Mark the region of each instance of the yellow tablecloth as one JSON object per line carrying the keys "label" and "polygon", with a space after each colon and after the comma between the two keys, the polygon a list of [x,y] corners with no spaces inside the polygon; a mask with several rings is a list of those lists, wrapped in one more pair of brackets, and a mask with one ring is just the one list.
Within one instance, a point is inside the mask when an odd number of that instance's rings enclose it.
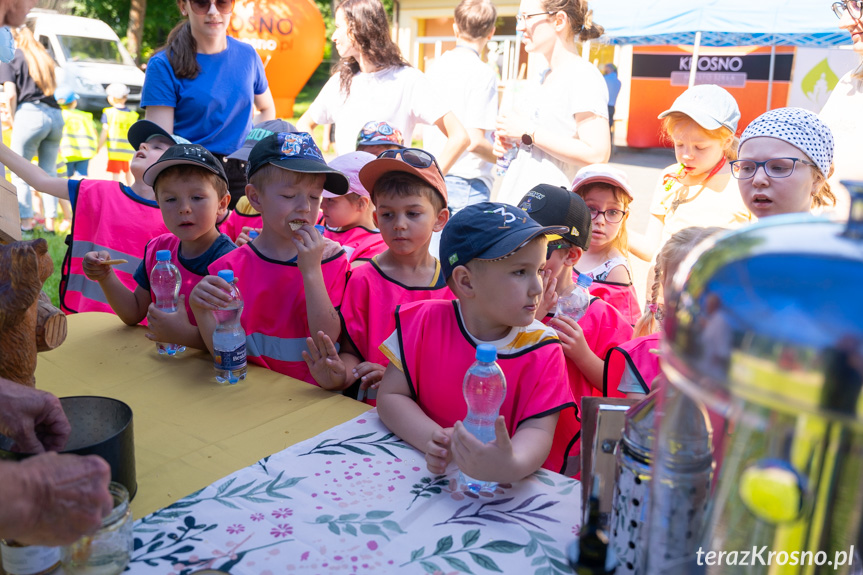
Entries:
{"label": "yellow tablecloth", "polygon": [[138,490],[132,505],[134,516],[142,517],[265,457],[347,421],[367,410],[368,405],[250,364],[246,381],[232,386],[216,384],[211,356],[204,352],[188,350],[178,358],[159,357],[153,343],[144,337],[145,327],[127,327],[116,316],[100,313],[85,313],[68,316],[68,339],[58,349],[39,354],[36,376],[37,387],[61,396],[98,395],[116,398],[131,406],[133,414]]}

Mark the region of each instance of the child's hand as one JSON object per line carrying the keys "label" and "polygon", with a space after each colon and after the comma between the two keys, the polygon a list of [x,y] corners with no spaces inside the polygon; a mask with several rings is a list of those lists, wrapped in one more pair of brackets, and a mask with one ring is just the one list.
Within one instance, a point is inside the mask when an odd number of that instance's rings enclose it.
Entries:
{"label": "child's hand", "polygon": [[219,277],[214,275],[207,275],[193,289],[190,295],[189,300],[190,307],[202,310],[216,310],[225,308],[231,303],[230,290],[230,286],[226,281]]}
{"label": "child's hand", "polygon": [[297,260],[300,271],[304,273],[320,267],[325,244],[323,236],[311,224],[305,224],[293,233],[292,240],[297,248],[298,252]]}
{"label": "child's hand", "polygon": [[244,226],[241,231],[234,243],[239,247],[251,241],[251,237],[247,234],[253,230],[260,232],[260,228],[253,228],[249,226]]}
{"label": "child's hand", "polygon": [[524,134],[531,133],[535,128],[526,117],[516,112],[509,112],[504,114],[499,115],[496,122],[495,135],[509,140],[510,147],[513,143],[513,139],[519,139]]}
{"label": "child's hand", "polygon": [[593,353],[584,337],[584,333],[581,327],[574,319],[564,315],[561,315],[551,320],[550,324],[556,331],[561,341],[565,356],[578,365],[585,354],[593,354]]}
{"label": "child's hand", "polygon": [[82,263],[83,270],[86,276],[90,279],[97,282],[102,281],[111,275],[112,271],[112,266],[102,263],[112,259],[108,251],[93,251],[85,254]]}
{"label": "child's hand", "polygon": [[185,306],[185,295],[180,294],[176,312],[168,312],[160,310],[152,302],[148,308],[147,319],[149,331],[145,334],[147,338],[155,342],[170,343],[178,343],[178,336],[188,330],[191,326]]}
{"label": "child's hand", "polygon": [[361,380],[360,390],[374,389],[378,388],[386,368],[379,364],[371,362],[362,362],[353,369],[352,373],[355,379]]}
{"label": "child's hand", "polygon": [[453,431],[451,444],[452,458],[463,473],[478,480],[489,481],[497,481],[502,477],[508,477],[511,473],[513,450],[511,440],[507,431],[504,417],[499,415],[495,422],[495,440],[485,444],[478,439],[466,429],[461,421],[456,421]]}
{"label": "child's hand", "polygon": [[448,465],[453,459],[452,453],[450,449],[452,438],[453,428],[442,428],[435,431],[425,450],[425,456],[429,472],[438,475],[444,474]]}
{"label": "child's hand", "polygon": [[310,337],[306,338],[308,351],[302,351],[302,356],[315,380],[322,388],[330,390],[340,390],[346,388],[347,378],[346,367],[339,355],[330,337],[322,331],[316,333],[317,341]]}
{"label": "child's hand", "polygon": [[537,307],[535,319],[541,321],[547,316],[550,311],[555,309],[558,301],[559,296],[556,292],[557,278],[551,278],[551,269],[545,269],[542,271],[543,293],[542,298]]}
{"label": "child's hand", "polygon": [[493,147],[493,154],[499,158],[504,156],[507,150],[513,146],[512,142],[495,132]]}

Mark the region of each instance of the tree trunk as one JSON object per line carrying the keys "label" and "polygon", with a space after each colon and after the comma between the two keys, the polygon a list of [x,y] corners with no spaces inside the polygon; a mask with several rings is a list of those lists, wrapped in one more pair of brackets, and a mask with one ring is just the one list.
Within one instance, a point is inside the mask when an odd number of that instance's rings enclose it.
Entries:
{"label": "tree trunk", "polygon": [[146,10],[147,4],[147,0],[131,0],[129,23],[127,31],[127,48],[137,64],[140,65],[141,61],[141,48]]}

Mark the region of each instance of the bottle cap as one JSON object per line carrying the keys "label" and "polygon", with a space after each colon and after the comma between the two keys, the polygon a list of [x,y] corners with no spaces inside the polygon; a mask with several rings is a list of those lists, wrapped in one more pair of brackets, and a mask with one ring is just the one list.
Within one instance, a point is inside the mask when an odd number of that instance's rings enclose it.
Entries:
{"label": "bottle cap", "polygon": [[321,235],[323,235],[326,229],[325,226],[318,224],[314,226],[318,231]]}
{"label": "bottle cap", "polygon": [[580,274],[577,279],[576,283],[580,286],[586,288],[590,287],[593,283],[593,279],[586,274]]}
{"label": "bottle cap", "polygon": [[250,239],[254,239],[260,235],[258,231],[256,230],[251,230],[248,235]]}
{"label": "bottle cap", "polygon": [[171,261],[171,250],[158,250],[156,253],[156,261]]}
{"label": "bottle cap", "polygon": [[221,270],[218,272],[218,276],[227,282],[230,283],[234,281],[234,274],[233,270]]}
{"label": "bottle cap", "polygon": [[496,361],[497,357],[497,350],[495,346],[491,344],[479,344],[476,349],[476,360],[483,362],[490,363]]}

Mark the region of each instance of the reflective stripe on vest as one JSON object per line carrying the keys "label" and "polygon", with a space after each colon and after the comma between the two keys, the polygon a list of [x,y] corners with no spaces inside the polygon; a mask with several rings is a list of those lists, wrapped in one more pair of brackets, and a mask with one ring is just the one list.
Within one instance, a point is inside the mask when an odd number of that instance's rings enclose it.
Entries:
{"label": "reflective stripe on vest", "polygon": [[94,128],[92,115],[86,112],[74,110],[63,110],[64,124],[64,130],[61,142],[60,154],[64,163],[89,159],[95,156],[98,141],[98,137]]}
{"label": "reflective stripe on vest", "polygon": [[110,259],[125,259],[128,263],[111,266],[116,270],[122,271],[133,275],[143,260],[132,255],[104,246],[88,241],[78,240],[73,243],[71,254],[73,258],[83,258],[88,252],[95,251],[107,251],[110,255]]}
{"label": "reflective stripe on vest", "polygon": [[[308,350],[305,338],[285,338],[257,333],[252,333],[247,335],[247,355],[251,357],[262,357],[287,362],[303,362],[302,351]],[[335,345],[337,353],[341,347],[337,342]]]}
{"label": "reflective stripe on vest", "polygon": [[134,154],[134,148],[128,143],[128,129],[138,120],[138,114],[133,111],[123,111],[112,107],[110,108],[105,108],[103,112],[107,117],[108,123],[108,160],[129,161]]}

